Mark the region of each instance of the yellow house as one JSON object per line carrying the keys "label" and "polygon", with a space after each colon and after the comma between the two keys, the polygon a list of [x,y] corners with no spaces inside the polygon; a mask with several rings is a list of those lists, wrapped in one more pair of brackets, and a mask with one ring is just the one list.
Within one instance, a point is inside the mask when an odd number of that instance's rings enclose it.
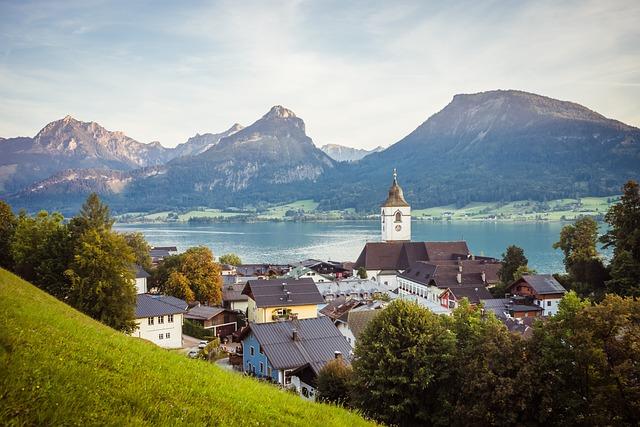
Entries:
{"label": "yellow house", "polygon": [[248,281],[242,293],[248,296],[248,310],[247,317],[249,322],[258,323],[265,323],[283,320],[317,318],[317,305],[325,302],[311,278],[298,279],[252,280]]}

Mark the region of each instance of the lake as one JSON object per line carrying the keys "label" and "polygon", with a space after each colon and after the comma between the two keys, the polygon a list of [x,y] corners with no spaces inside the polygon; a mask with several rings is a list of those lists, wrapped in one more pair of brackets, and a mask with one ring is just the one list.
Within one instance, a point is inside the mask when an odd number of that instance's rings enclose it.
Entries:
{"label": "lake", "polygon": [[[216,256],[231,252],[237,253],[245,263],[286,263],[311,258],[326,260],[355,261],[365,243],[369,241],[380,241],[380,224],[376,221],[341,221],[337,222],[268,222],[246,223],[221,223],[202,225],[193,225],[181,223],[157,224],[118,224],[114,227],[120,231],[138,231],[143,233],[150,244],[156,246],[176,245],[181,252],[189,247],[203,245],[211,248]],[[466,240],[472,252],[477,255],[500,257],[508,245],[514,244],[524,248],[530,266],[540,273],[564,272],[561,251],[552,249],[552,244],[557,241],[563,224],[559,222],[540,223],[532,222],[513,223],[505,222],[445,222],[413,221],[412,226],[412,240],[420,241]]]}

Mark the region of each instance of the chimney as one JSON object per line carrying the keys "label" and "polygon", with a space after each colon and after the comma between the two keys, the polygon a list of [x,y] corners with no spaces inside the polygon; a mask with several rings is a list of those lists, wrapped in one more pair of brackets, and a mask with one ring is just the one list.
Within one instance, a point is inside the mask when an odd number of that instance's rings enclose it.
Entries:
{"label": "chimney", "polygon": [[486,276],[485,271],[482,271],[481,276],[483,284],[484,283],[486,283]]}
{"label": "chimney", "polygon": [[462,282],[462,277],[461,273],[458,273],[456,279],[459,284],[463,283]]}
{"label": "chimney", "polygon": [[463,268],[462,264],[459,264],[458,268],[459,272],[462,272]]}
{"label": "chimney", "polygon": [[293,341],[298,341],[298,333],[297,329],[294,328],[292,331],[292,337]]}
{"label": "chimney", "polygon": [[334,351],[334,358],[337,359],[342,359],[342,353],[339,351]]}

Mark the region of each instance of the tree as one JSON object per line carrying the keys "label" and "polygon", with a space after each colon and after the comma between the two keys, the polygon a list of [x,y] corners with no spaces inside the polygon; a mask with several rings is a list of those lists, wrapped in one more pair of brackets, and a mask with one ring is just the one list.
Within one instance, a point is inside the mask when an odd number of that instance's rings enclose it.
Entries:
{"label": "tree", "polygon": [[226,264],[236,266],[238,266],[242,264],[242,262],[240,258],[237,254],[233,253],[229,253],[223,255],[219,257],[219,263],[222,264]]}
{"label": "tree", "polygon": [[562,228],[559,241],[553,244],[553,249],[561,249],[564,253],[564,263],[568,272],[571,273],[574,266],[580,261],[587,261],[598,257],[596,246],[598,235],[598,226],[596,221],[590,217],[584,217],[579,219],[572,225],[567,225]]}
{"label": "tree", "polygon": [[169,275],[164,287],[164,292],[169,295],[182,299],[190,303],[195,301],[195,296],[193,292],[190,287],[190,283],[188,278],[181,273],[177,271],[172,271]]}
{"label": "tree", "polygon": [[438,392],[450,381],[448,370],[444,369],[454,358],[455,338],[454,334],[444,326],[441,317],[413,303],[403,300],[397,300],[391,303],[371,320],[359,338],[353,363],[354,389],[352,396],[354,405],[367,414],[387,424],[408,425],[432,424],[432,417],[442,406],[447,404],[446,397]]}
{"label": "tree", "polygon": [[537,274],[537,270],[529,268],[528,265],[522,265],[517,268],[513,275],[513,279],[514,281],[518,280],[523,277],[521,276],[528,275],[532,275]]}
{"label": "tree", "polygon": [[82,206],[79,214],[72,219],[69,224],[71,231],[76,237],[80,236],[83,232],[89,229],[100,229],[111,230],[114,220],[110,215],[109,207],[101,202],[99,196],[95,193],[90,194],[85,202]]}
{"label": "tree", "polygon": [[69,301],[71,305],[90,316],[115,329],[131,333],[135,328],[134,318],[136,302],[136,293],[134,285],[134,275],[131,266],[135,259],[132,251],[122,236],[99,227],[89,228],[80,237],[76,244],[73,261],[65,273],[71,284],[69,295]]}
{"label": "tree", "polygon": [[502,266],[498,272],[498,276],[504,286],[511,284],[514,280],[514,274],[519,267],[528,265],[528,260],[525,255],[523,249],[514,245],[512,245],[507,248],[506,252],[502,254]]}
{"label": "tree", "polygon": [[602,236],[600,240],[607,247],[614,247],[614,252],[611,264],[611,280],[606,283],[607,289],[623,295],[640,296],[640,190],[638,184],[634,181],[630,181],[625,184],[620,202],[610,207],[605,217],[606,222],[610,225],[609,231]]}
{"label": "tree", "polygon": [[69,285],[63,274],[71,261],[73,254],[73,243],[67,227],[64,223],[62,215],[55,213],[50,214],[44,210],[32,217],[28,216],[23,212],[19,215],[10,247],[11,255],[14,261],[14,271],[23,278],[61,300],[68,295]]}
{"label": "tree", "polygon": [[318,374],[316,382],[317,396],[318,401],[329,402],[340,405],[347,405],[349,402],[350,384],[353,375],[353,371],[350,365],[341,358],[337,358],[331,360],[322,368]]}
{"label": "tree", "polygon": [[4,201],[0,199],[0,268],[4,268],[10,270],[13,266],[13,259],[10,250],[10,245],[14,235],[17,224],[17,219],[10,205]]}
{"label": "tree", "polygon": [[152,267],[152,260],[150,254],[151,247],[147,242],[143,234],[139,232],[135,232],[133,233],[124,233],[122,234],[129,247],[132,249],[135,257],[135,263],[143,267],[146,271],[150,271]]}
{"label": "tree", "polygon": [[358,268],[357,272],[357,276],[361,279],[367,279],[368,276],[367,273],[366,269],[362,266]]}

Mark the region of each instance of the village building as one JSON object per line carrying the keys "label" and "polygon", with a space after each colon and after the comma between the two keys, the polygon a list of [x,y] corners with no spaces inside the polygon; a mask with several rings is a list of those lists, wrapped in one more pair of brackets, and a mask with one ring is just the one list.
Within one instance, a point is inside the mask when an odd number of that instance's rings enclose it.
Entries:
{"label": "village building", "polygon": [[342,297],[353,299],[364,300],[374,299],[376,296],[383,295],[391,296],[391,293],[395,290],[390,286],[386,285],[375,280],[365,279],[361,279],[357,277],[351,277],[346,279],[332,281],[328,282],[316,283],[317,288],[327,303]]}
{"label": "village building", "polygon": [[238,328],[237,313],[222,307],[216,307],[199,305],[190,309],[184,316],[184,318],[203,327],[204,329],[212,331],[214,336],[221,337],[225,337],[233,334]]}
{"label": "village building", "polygon": [[351,274],[351,269],[343,267],[343,263],[332,261],[324,261],[313,259],[308,259],[293,265],[293,267],[299,266],[308,268],[321,275],[338,279],[349,277]]}
{"label": "village building", "polygon": [[335,278],[328,274],[322,274],[308,267],[300,265],[293,266],[285,275],[281,277],[286,279],[290,278],[294,279],[309,278],[315,282],[316,284],[320,283],[329,282],[333,281]]}
{"label": "village building", "polygon": [[560,301],[567,291],[553,276],[548,275],[524,275],[506,288],[506,292],[514,296],[522,297],[526,300],[530,299],[532,303],[542,309],[542,316],[549,316],[557,314]]}
{"label": "village building", "polygon": [[135,331],[130,335],[150,341],[163,348],[178,348],[182,347],[182,331],[183,317],[189,305],[184,301],[174,297],[168,296],[144,294],[138,294],[136,300],[135,321],[137,326]]}
{"label": "village building", "polygon": [[292,268],[286,264],[243,264],[236,267],[236,273],[238,277],[249,277],[249,280],[256,279],[268,279],[272,277],[279,277],[284,275]]}
{"label": "village building", "polygon": [[[449,280],[445,285],[444,277],[456,279],[461,273],[457,286],[462,285],[463,281],[470,286],[490,286],[497,281],[497,273],[500,263],[493,258],[473,256],[465,241],[437,242],[411,242],[411,207],[404,198],[402,190],[397,181],[397,175],[394,169],[393,181],[386,200],[381,207],[381,242],[367,242],[353,267],[354,274],[360,269],[364,269],[370,278],[393,289],[400,288],[428,299],[428,295],[420,290],[412,291],[415,282],[416,286],[423,284],[426,273],[432,279],[436,276],[440,276],[440,286],[434,284],[436,289],[431,290],[431,300],[437,302],[442,291],[449,286],[456,286]],[[413,280],[416,276],[402,275],[409,269],[415,274],[417,270],[425,270],[419,280]],[[404,284],[399,283],[401,275],[405,280]],[[425,262],[429,265],[419,265],[418,262]],[[462,271],[452,272],[462,267]]]}
{"label": "village building", "polygon": [[133,266],[135,274],[135,286],[137,294],[143,294],[148,292],[148,287],[147,280],[151,275],[143,269],[140,265],[136,264]]}
{"label": "village building", "polygon": [[308,319],[256,324],[253,323],[243,330],[241,335],[243,354],[243,371],[249,374],[272,381],[283,386],[293,385],[302,397],[309,399],[316,399],[315,379],[318,373],[327,362],[337,357],[350,358],[351,346],[328,317],[320,317]]}
{"label": "village building", "polygon": [[228,309],[236,311],[241,312],[247,315],[248,305],[248,296],[242,292],[246,284],[223,284],[222,293],[222,306]]}
{"label": "village building", "polygon": [[308,278],[298,279],[250,280],[245,286],[242,293],[248,296],[247,320],[250,322],[261,323],[295,319],[304,319],[317,317],[318,304],[323,304],[324,300],[312,279]]}
{"label": "village building", "polygon": [[176,246],[153,246],[150,250],[150,256],[152,260],[152,265],[156,266],[164,260],[164,258],[174,255],[178,253]]}

